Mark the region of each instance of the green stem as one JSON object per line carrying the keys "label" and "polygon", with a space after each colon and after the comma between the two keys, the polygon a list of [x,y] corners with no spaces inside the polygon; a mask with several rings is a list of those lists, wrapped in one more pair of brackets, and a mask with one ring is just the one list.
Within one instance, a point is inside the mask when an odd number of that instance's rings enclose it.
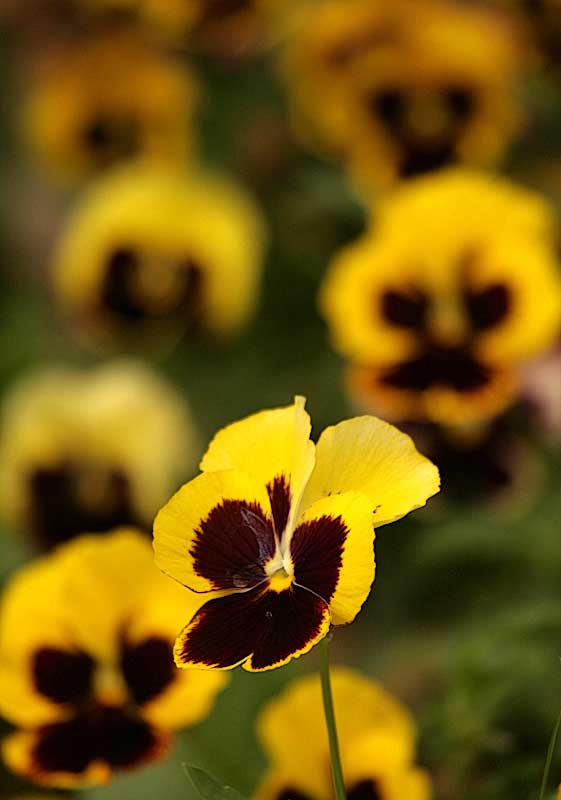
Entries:
{"label": "green stem", "polygon": [[327,636],[321,641],[320,648],[321,652],[320,663],[320,669],[323,703],[329,741],[332,774],[335,796],[335,800],[346,800],[346,794],[341,763],[332,694],[330,676],[329,659],[328,638]]}
{"label": "green stem", "polygon": [[550,773],[552,763],[561,726],[561,711],[560,711],[549,745],[547,753],[539,800],[544,800]]}

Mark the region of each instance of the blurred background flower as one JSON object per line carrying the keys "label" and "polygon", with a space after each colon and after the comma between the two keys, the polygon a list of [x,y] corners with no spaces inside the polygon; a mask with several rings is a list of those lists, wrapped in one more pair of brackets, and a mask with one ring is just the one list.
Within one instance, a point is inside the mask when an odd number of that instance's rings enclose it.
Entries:
{"label": "blurred background flower", "polygon": [[[428,800],[432,795],[429,775],[414,765],[416,732],[412,717],[404,706],[375,683],[349,669],[335,666],[332,670],[332,687],[348,800],[404,800]],[[257,735],[270,761],[270,767],[255,794],[256,800],[306,800],[329,800],[333,795],[328,755],[329,747],[324,723],[319,676],[309,676],[292,681],[283,692],[264,707],[257,720]]]}
{"label": "blurred background flower", "polygon": [[29,375],[14,387],[4,403],[0,436],[0,488],[3,515],[23,533],[30,533],[40,548],[46,549],[84,532],[102,532],[118,525],[138,525],[149,531],[154,514],[175,488],[179,479],[193,467],[195,447],[194,432],[184,402],[159,375],[140,363],[117,361],[91,371],[52,368]]}
{"label": "blurred background flower", "polygon": [[[178,624],[177,614],[197,605],[197,597],[160,575],[154,565],[150,545],[140,533],[124,529],[102,537],[83,537],[17,573],[5,591],[0,626],[0,712],[18,729],[3,741],[3,757],[10,768],[37,783],[57,787],[89,786],[108,782],[113,771],[134,769],[151,760],[161,758],[171,745],[171,730],[197,723],[208,714],[216,694],[227,682],[222,674],[194,671],[187,674],[174,669],[172,657],[173,632]],[[120,564],[126,564],[126,576],[120,575]]]}
{"label": "blurred background flower", "polygon": [[521,124],[521,111],[514,90],[518,64],[517,44],[505,20],[480,7],[434,2],[399,2],[390,4],[352,0],[332,0],[318,7],[312,5],[287,47],[283,71],[292,97],[297,128],[305,134],[310,130],[318,146],[346,161],[357,184],[367,190],[457,163],[496,164]]}
{"label": "blurred background flower", "polygon": [[133,166],[109,175],[91,188],[68,221],[55,255],[55,287],[62,311],[79,333],[93,344],[144,347],[151,343],[157,347],[189,330],[191,334],[206,333],[222,338],[238,332],[254,312],[257,303],[264,243],[264,226],[258,210],[242,189],[223,178]]}

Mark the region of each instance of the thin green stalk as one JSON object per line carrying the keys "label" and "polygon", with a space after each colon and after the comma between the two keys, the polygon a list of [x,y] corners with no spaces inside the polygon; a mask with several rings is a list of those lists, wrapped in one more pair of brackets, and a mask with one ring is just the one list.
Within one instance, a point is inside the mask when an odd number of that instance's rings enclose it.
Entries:
{"label": "thin green stalk", "polygon": [[320,645],[321,656],[320,659],[320,669],[323,703],[329,741],[331,762],[331,766],[334,790],[336,800],[346,800],[346,794],[341,763],[331,687],[329,660],[328,637],[326,636],[322,641]]}
{"label": "thin green stalk", "polygon": [[544,800],[553,759],[561,726],[561,711],[560,711],[549,745],[545,764],[539,800]]}

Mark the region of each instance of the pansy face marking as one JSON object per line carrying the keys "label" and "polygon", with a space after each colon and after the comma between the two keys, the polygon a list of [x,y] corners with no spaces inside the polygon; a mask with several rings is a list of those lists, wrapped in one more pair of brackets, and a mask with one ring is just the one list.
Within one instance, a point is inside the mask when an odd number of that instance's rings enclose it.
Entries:
{"label": "pansy face marking", "polygon": [[452,169],[430,177],[419,178],[393,193],[378,209],[369,229],[359,240],[341,251],[327,276],[321,291],[321,307],[331,329],[334,346],[349,359],[348,388],[360,405],[396,420],[457,424],[477,422],[502,412],[516,397],[519,368],[522,363],[549,348],[558,332],[561,316],[561,294],[550,207],[541,198],[506,181],[500,181],[472,171]]}
{"label": "pansy face marking", "polygon": [[154,526],[155,559],[162,570],[197,593],[209,593],[209,598],[180,634],[174,647],[177,666],[227,670],[240,664],[252,672],[277,667],[310,650],[327,633],[331,624],[345,624],[353,620],[367,596],[374,576],[373,526],[394,520],[421,505],[439,489],[437,468],[417,453],[411,440],[385,423],[369,417],[347,421],[324,432],[316,448],[309,438],[311,424],[300,397],[293,406],[265,411],[231,425],[217,433],[201,463],[202,474],[183,487],[159,513]]}
{"label": "pansy face marking", "polygon": [[151,257],[136,251],[134,247],[115,247],[107,259],[106,273],[101,286],[100,299],[102,306],[113,314],[121,321],[135,323],[145,318],[154,319],[177,316],[180,322],[183,318],[193,317],[200,303],[201,295],[203,271],[192,259],[186,258],[182,261],[169,263],[158,254]]}
{"label": "pansy face marking", "polygon": [[[174,629],[184,613],[186,604],[195,610],[198,598],[164,578],[154,566],[150,545],[138,531],[122,529],[101,537],[83,536],[20,572],[7,589],[0,626],[0,712],[18,728],[3,741],[3,757],[10,769],[40,784],[65,788],[105,784],[116,771],[134,769],[165,754],[171,745],[173,729],[195,723],[206,715],[224,682],[223,674],[178,672],[173,662]],[[127,565],[127,576],[121,576],[122,564]]]}
{"label": "pansy face marking", "polygon": [[82,532],[103,532],[115,527],[141,523],[133,506],[129,481],[126,474],[116,467],[68,461],[55,466],[38,466],[29,474],[28,483],[29,507],[31,524],[35,535],[39,540],[52,546],[68,540]]}

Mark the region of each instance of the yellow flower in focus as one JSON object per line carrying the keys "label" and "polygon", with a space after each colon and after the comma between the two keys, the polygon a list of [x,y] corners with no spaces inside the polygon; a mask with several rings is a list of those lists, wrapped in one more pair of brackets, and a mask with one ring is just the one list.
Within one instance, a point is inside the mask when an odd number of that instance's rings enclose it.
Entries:
{"label": "yellow flower in focus", "polygon": [[139,38],[126,34],[98,35],[89,39],[80,39],[58,51],[53,58],[36,70],[28,95],[23,118],[26,138],[47,169],[66,180],[87,178],[117,163],[140,158],[168,162],[182,162],[191,150],[191,127],[196,97],[195,85],[183,66],[165,54],[149,47]]}
{"label": "yellow flower in focus", "polygon": [[[335,667],[332,671],[332,686],[343,768],[348,800],[428,800],[432,795],[430,781],[426,773],[414,765],[416,732],[414,722],[406,709],[376,684],[347,668]],[[308,676],[293,681],[281,695],[267,704],[257,720],[258,737],[270,761],[270,769],[254,796],[255,800],[332,800],[333,794],[329,763],[329,747],[323,713],[319,676]]]}
{"label": "yellow flower in focus", "polygon": [[20,571],[6,588],[0,619],[0,713],[18,728],[2,742],[3,759],[11,770],[39,784],[66,788],[107,783],[115,772],[131,770],[164,756],[171,746],[173,730],[198,723],[207,716],[225,680],[223,674],[178,671],[173,664],[172,647],[175,629],[188,608],[195,609],[200,602],[196,596],[163,577],[154,566],[151,547],[143,535],[131,529],[122,529],[101,537],[83,536]]}
{"label": "yellow flower in focus", "polygon": [[367,598],[374,578],[373,528],[396,520],[422,505],[440,489],[437,467],[419,454],[410,438],[381,420],[371,417],[354,418],[324,430],[316,446],[310,439],[311,423],[302,398],[296,398],[294,405],[260,412],[226,427],[216,434],[201,462],[201,474],[182,488],[157,515],[153,531],[157,566],[180,583],[208,599],[179,635],[175,647],[175,661],[181,667],[228,669],[241,665],[249,671],[261,671],[281,666],[307,652],[328,633],[330,626],[351,623]]}
{"label": "yellow flower in focus", "polygon": [[349,387],[360,405],[394,419],[466,424],[496,415],[513,401],[518,391],[518,366],[552,346],[561,324],[561,284],[554,244],[553,212],[540,197],[501,180],[470,172],[453,171],[418,180],[397,192],[382,205],[367,234],[337,255],[322,288],[320,302],[335,348],[351,361]]}
{"label": "yellow flower in focus", "polygon": [[52,368],[35,373],[24,379],[7,395],[3,409],[0,433],[0,504],[9,524],[32,533],[40,546],[46,549],[81,533],[104,531],[119,525],[149,526],[158,508],[193,464],[194,438],[191,422],[181,398],[151,370],[134,362],[118,361],[88,372]]}
{"label": "yellow flower in focus", "polygon": [[367,191],[384,187],[397,180],[436,170],[456,163],[495,164],[520,126],[520,111],[512,88],[519,71],[517,44],[504,19],[483,8],[445,2],[362,0],[328,0],[304,13],[284,56],[282,68],[291,97],[296,128],[320,149],[346,162],[359,187]]}
{"label": "yellow flower in focus", "polygon": [[217,336],[232,335],[246,323],[256,306],[264,244],[264,228],[258,209],[240,188],[225,179],[138,166],[124,168],[108,175],[91,188],[68,222],[55,257],[55,289],[64,312],[87,340],[104,345],[116,341],[124,345],[144,344],[146,339],[165,340],[193,327]]}

